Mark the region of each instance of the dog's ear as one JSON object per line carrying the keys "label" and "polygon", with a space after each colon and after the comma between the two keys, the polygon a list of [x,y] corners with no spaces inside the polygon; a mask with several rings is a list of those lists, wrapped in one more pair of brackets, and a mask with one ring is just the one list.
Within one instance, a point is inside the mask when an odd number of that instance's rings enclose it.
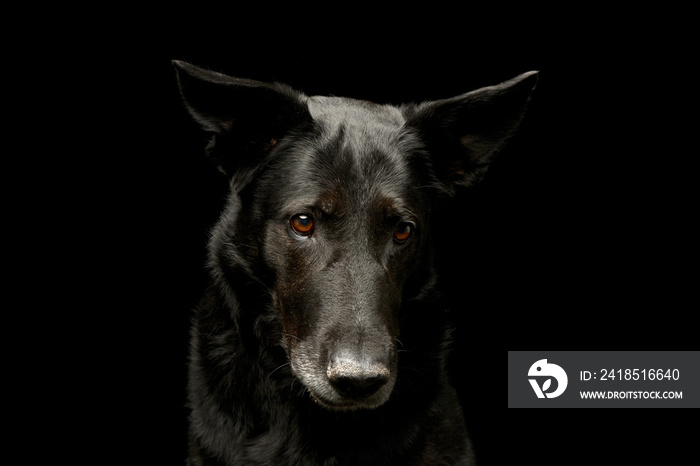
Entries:
{"label": "dog's ear", "polygon": [[[250,152],[256,153],[275,144],[289,129],[311,119],[304,95],[283,84],[262,82],[246,79],[237,78],[200,68],[185,62],[174,60],[180,91],[186,107],[189,112],[205,131],[216,133],[214,138],[207,149],[210,153],[219,142],[216,136],[224,136],[227,144],[243,143],[246,156],[255,156]],[[227,165],[223,160],[218,160],[228,173]]]}
{"label": "dog's ear", "polygon": [[515,132],[519,125],[538,78],[538,72],[531,71],[495,86],[486,87],[452,98],[424,103],[417,106],[403,108],[407,119],[406,125],[418,131],[431,153],[434,166],[442,184],[452,193],[455,185],[469,186],[480,180],[493,158]]}

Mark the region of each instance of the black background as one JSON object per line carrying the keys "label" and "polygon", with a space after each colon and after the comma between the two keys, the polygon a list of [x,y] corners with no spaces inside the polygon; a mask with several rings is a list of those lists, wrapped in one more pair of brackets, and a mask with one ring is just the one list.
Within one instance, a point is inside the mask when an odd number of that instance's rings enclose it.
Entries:
{"label": "black background", "polygon": [[186,446],[185,369],[189,314],[207,283],[204,269],[206,237],[222,206],[226,183],[202,153],[207,138],[182,108],[170,59],[178,59],[236,76],[284,82],[308,94],[332,94],[394,104],[448,97],[537,69],[541,77],[522,130],[496,161],[482,185],[461,196],[463,210],[456,211],[448,261],[455,264],[445,281],[455,299],[456,339],[452,368],[481,466],[500,464],[612,464],[629,460],[668,461],[678,457],[697,428],[678,425],[692,413],[649,410],[506,410],[505,351],[523,349],[592,350],[651,350],[692,349],[696,334],[688,320],[697,312],[697,298],[689,292],[697,282],[695,182],[691,173],[695,147],[688,142],[694,129],[695,75],[682,12],[618,12],[571,8],[566,10],[415,12],[411,19],[363,11],[315,18],[310,10],[292,18],[273,9],[261,16],[210,12],[229,25],[209,28],[194,17],[177,23],[155,16],[147,21],[127,21],[110,30],[100,50],[90,48],[90,37],[79,37],[78,61],[94,67],[79,92],[86,93],[95,112],[85,115],[93,174],[77,195],[85,204],[96,199],[102,207],[85,216],[100,239],[87,241],[99,300],[112,304],[93,320],[109,367],[104,383],[113,409],[98,418],[114,425],[126,419],[131,427],[109,437],[110,451],[139,451],[135,464],[183,464]]}

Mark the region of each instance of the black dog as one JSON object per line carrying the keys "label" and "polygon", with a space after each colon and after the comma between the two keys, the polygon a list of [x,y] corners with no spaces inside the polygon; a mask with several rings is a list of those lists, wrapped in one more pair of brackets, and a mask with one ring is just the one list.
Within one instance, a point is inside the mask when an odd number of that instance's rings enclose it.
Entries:
{"label": "black dog", "polygon": [[518,127],[538,75],[532,71],[504,83],[441,101],[396,107],[337,97],[309,97],[286,86],[230,77],[174,61],[185,106],[204,129],[216,134],[206,149],[230,178],[230,192],[225,209],[211,234],[208,265],[213,280],[193,319],[189,373],[190,465],[472,465],[474,460],[456,393],[449,384],[445,368],[449,327],[435,272],[433,218],[460,185],[469,186],[481,178],[491,159]]}

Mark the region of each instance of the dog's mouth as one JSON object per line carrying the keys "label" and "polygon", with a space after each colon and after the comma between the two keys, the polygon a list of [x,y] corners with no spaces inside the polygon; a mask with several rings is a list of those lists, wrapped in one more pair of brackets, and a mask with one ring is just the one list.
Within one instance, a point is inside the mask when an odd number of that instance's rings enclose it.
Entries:
{"label": "dog's mouth", "polygon": [[339,411],[348,410],[356,410],[361,409],[370,410],[378,408],[388,401],[391,392],[391,388],[387,389],[381,389],[369,396],[358,398],[353,398],[341,396],[334,394],[330,397],[325,394],[320,393],[307,386],[307,392],[314,402],[326,409]]}
{"label": "dog's mouth", "polygon": [[350,398],[339,396],[331,400],[324,395],[320,394],[307,386],[307,392],[313,401],[322,407],[329,410],[342,411],[363,409],[368,410],[376,409],[388,401],[389,395],[385,395],[377,393],[365,398]]}
{"label": "dog's mouth", "polygon": [[[357,409],[365,406],[364,404],[352,399],[329,400],[317,393],[307,387],[307,392],[315,403],[327,409],[334,410],[348,410]],[[372,407],[368,406],[367,408],[371,409]]]}

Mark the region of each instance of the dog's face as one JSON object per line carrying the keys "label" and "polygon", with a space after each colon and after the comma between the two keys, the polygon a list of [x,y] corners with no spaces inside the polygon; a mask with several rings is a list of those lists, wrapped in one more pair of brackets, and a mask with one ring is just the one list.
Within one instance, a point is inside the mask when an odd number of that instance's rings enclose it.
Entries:
{"label": "dog's face", "polygon": [[429,218],[427,178],[420,175],[428,168],[415,152],[419,145],[417,138],[403,127],[406,118],[394,107],[371,106],[349,99],[312,97],[306,101],[314,124],[303,134],[280,141],[269,165],[252,183],[254,195],[263,201],[257,207],[265,224],[260,233],[263,245],[262,258],[275,277],[271,290],[274,304],[282,318],[284,341],[294,372],[318,403],[331,408],[376,407],[388,399],[396,377],[400,309],[403,297],[418,291],[403,289],[420,265],[427,267],[425,249]]}
{"label": "dog's face", "polygon": [[315,401],[329,409],[372,409],[389,400],[397,375],[397,353],[402,306],[408,300],[418,299],[433,285],[431,255],[431,207],[438,195],[451,193],[456,185],[470,185],[480,176],[491,157],[516,128],[536,79],[534,74],[523,75],[507,83],[443,101],[401,107],[383,106],[350,99],[305,96],[285,87],[232,78],[176,62],[183,96],[190,112],[207,129],[218,133],[213,152],[231,178],[232,196],[212,239],[212,262],[216,268],[241,268],[269,289],[270,305],[281,321],[281,344],[288,356],[293,373],[305,386]]}

